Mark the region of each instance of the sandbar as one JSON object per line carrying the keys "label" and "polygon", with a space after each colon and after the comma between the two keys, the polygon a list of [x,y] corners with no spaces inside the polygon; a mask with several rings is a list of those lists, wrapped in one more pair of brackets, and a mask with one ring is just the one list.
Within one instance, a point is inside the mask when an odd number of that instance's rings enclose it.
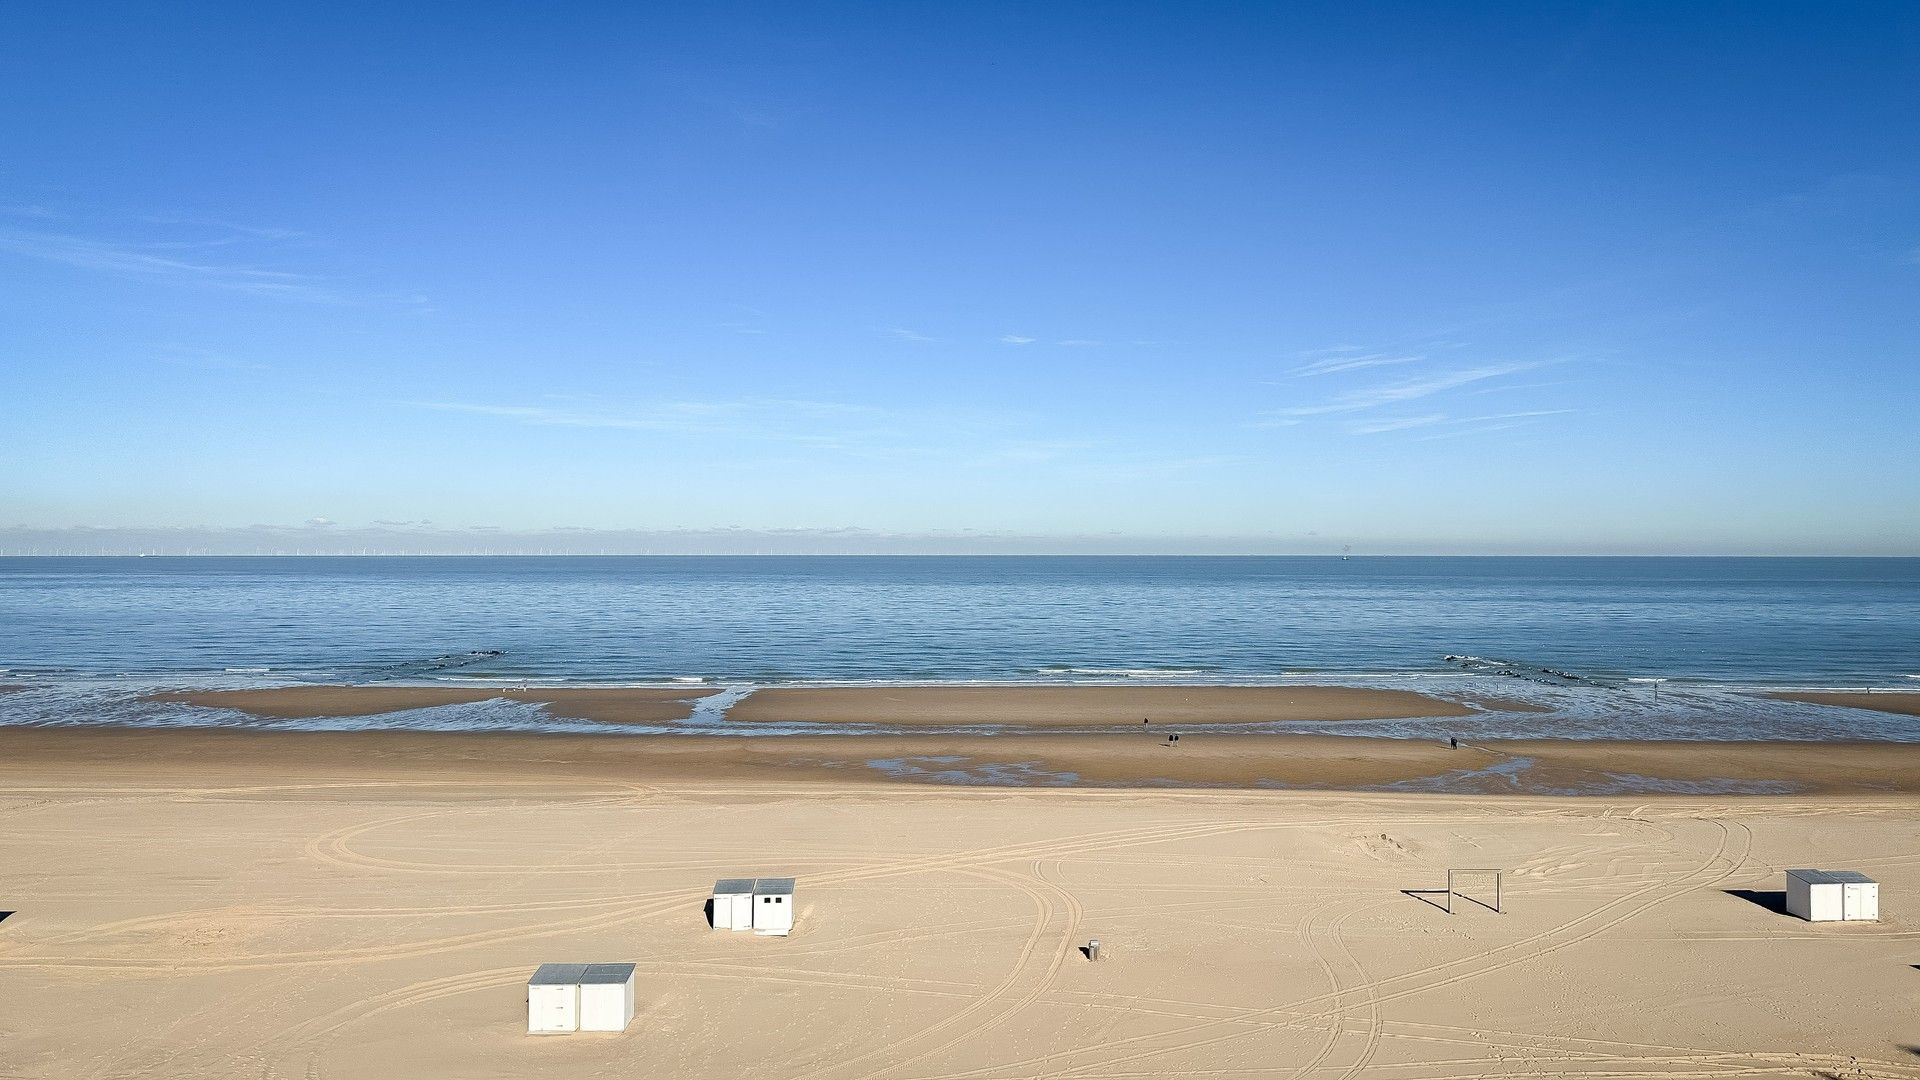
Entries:
{"label": "sandbar", "polygon": [[1474,712],[1465,704],[1411,691],[1331,686],[947,686],[923,685],[884,687],[795,687],[757,690],[728,710],[728,719],[741,722],[816,723],[899,726],[965,726],[1068,727],[1138,725],[1144,727],[1207,724],[1258,724],[1291,721],[1338,721],[1467,716]]}
{"label": "sandbar", "polygon": [[318,685],[253,689],[172,691],[147,695],[141,700],[236,710],[263,718],[284,719],[366,716],[440,706],[503,699],[543,705],[554,716],[612,724],[654,724],[682,720],[691,714],[693,701],[718,692],[710,688],[608,687],[580,688],[470,688],[368,685],[358,686]]}
{"label": "sandbar", "polygon": [[0,758],[90,768],[100,773],[221,762],[238,771],[303,771],[315,774],[435,771],[438,776],[494,782],[578,778],[647,783],[683,780],[882,786],[960,784],[1166,788],[1362,790],[1385,787],[1520,794],[1605,793],[1713,788],[1841,794],[1920,793],[1920,744],[1875,743],[1475,740],[1452,750],[1445,741],[1327,735],[1242,734],[1193,730],[1172,747],[1156,734],[1075,731],[980,735],[937,733],[754,736],[368,732],[319,733],[225,729],[0,728]]}
{"label": "sandbar", "polygon": [[1774,693],[1766,695],[1775,699],[1868,710],[1894,714],[1920,716],[1920,692],[1902,691],[1874,692],[1823,692]]}

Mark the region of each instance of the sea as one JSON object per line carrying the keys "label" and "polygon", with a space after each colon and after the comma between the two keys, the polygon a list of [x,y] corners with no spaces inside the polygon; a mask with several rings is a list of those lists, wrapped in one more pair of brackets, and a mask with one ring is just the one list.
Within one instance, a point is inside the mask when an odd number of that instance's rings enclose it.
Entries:
{"label": "sea", "polygon": [[[608,730],[503,700],[372,717],[284,721],[140,700],[156,690],[334,683],[481,685],[702,685],[720,689],[684,727],[722,734],[725,704],[761,686],[913,683],[1331,684],[1415,689],[1447,698],[1523,700],[1543,712],[1486,711],[1464,719],[1340,723],[1339,733],[1425,737],[1438,733],[1576,738],[1920,740],[1920,717],[1772,700],[1765,693],[1801,689],[1920,690],[1920,559],[1785,558],[884,556],[544,557],[0,557],[0,686],[0,725],[250,726],[454,730]],[[1332,730],[1308,724],[1273,724],[1272,731]]]}

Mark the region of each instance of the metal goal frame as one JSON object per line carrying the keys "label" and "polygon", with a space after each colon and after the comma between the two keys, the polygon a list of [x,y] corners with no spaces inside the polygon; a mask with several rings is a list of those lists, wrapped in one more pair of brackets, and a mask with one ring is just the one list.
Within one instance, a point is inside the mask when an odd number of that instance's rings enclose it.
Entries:
{"label": "metal goal frame", "polygon": [[[1449,868],[1446,873],[1447,877],[1444,909],[1448,915],[1454,914],[1452,900],[1457,893],[1464,900],[1487,908],[1495,913],[1503,913],[1503,884],[1504,870],[1497,868]],[[1492,874],[1494,882],[1494,897],[1491,906],[1481,899],[1456,891],[1456,875]]]}

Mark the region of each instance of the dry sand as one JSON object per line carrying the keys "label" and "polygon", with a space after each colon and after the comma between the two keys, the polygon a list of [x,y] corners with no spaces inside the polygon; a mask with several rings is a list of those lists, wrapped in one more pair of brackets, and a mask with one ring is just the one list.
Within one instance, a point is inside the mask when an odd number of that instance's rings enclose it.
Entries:
{"label": "dry sand", "polygon": [[[834,770],[672,777],[654,746],[701,740],[162,732],[0,732],[0,910],[0,1076],[121,1077],[850,1077],[1243,1076],[1919,1077],[1920,927],[1904,914],[1920,887],[1920,800],[1912,796],[1608,799],[1120,790],[994,791],[859,783]],[[524,982],[541,961],[625,961],[639,964],[638,1017],[623,1035],[526,1036]],[[1776,911],[1786,866],[1858,868],[1883,881],[1883,923],[1809,926]],[[701,905],[715,877],[797,874],[799,927],[785,940],[709,931]],[[1505,866],[1504,915],[1456,899],[1454,916],[1403,890],[1433,888],[1456,866]],[[1098,964],[1076,948],[1095,936],[1104,943]]]}
{"label": "dry sand", "polygon": [[1778,693],[1766,695],[1775,699],[1861,709],[1896,714],[1920,716],[1920,692],[1893,691],[1889,692],[1810,692]]}
{"label": "dry sand", "polygon": [[756,691],[730,709],[728,719],[747,722],[793,722],[914,726],[1006,725],[1028,727],[1136,725],[1149,718],[1154,725],[1239,724],[1321,720],[1330,721],[1465,716],[1474,711],[1457,702],[1408,691],[1322,686],[1264,687],[1222,686],[917,686],[833,688],[775,688]]}
{"label": "dry sand", "polygon": [[302,719],[333,716],[365,716],[439,706],[502,699],[541,704],[551,715],[607,723],[656,724],[684,719],[692,712],[692,702],[718,692],[708,688],[461,688],[405,686],[351,686],[319,685],[238,690],[179,691],[148,695],[142,700],[231,709],[262,717],[282,719]]}

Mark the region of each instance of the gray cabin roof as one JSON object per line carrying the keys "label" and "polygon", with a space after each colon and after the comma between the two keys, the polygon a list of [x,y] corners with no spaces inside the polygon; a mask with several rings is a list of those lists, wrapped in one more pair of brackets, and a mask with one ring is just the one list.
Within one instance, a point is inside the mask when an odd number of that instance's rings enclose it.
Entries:
{"label": "gray cabin roof", "polygon": [[637,965],[630,963],[593,964],[551,963],[541,964],[529,981],[529,986],[623,983],[633,976]]}
{"label": "gray cabin roof", "polygon": [[588,965],[580,964],[549,963],[540,965],[529,981],[529,986],[544,985],[573,985],[582,981],[582,977],[588,969]]}
{"label": "gray cabin roof", "polygon": [[714,895],[728,895],[749,894],[755,891],[755,879],[747,878],[738,879],[721,879],[716,882],[713,891]]}
{"label": "gray cabin roof", "polygon": [[582,984],[619,984],[627,982],[633,977],[636,967],[634,963],[586,964],[579,980]]}
{"label": "gray cabin roof", "polygon": [[786,878],[759,878],[754,882],[753,893],[758,894],[779,894],[792,895],[795,890],[796,879],[788,877]]}
{"label": "gray cabin roof", "polygon": [[1809,884],[1821,884],[1874,883],[1874,880],[1856,871],[1826,871],[1810,869],[1793,869],[1787,871],[1788,876],[1797,878]]}

